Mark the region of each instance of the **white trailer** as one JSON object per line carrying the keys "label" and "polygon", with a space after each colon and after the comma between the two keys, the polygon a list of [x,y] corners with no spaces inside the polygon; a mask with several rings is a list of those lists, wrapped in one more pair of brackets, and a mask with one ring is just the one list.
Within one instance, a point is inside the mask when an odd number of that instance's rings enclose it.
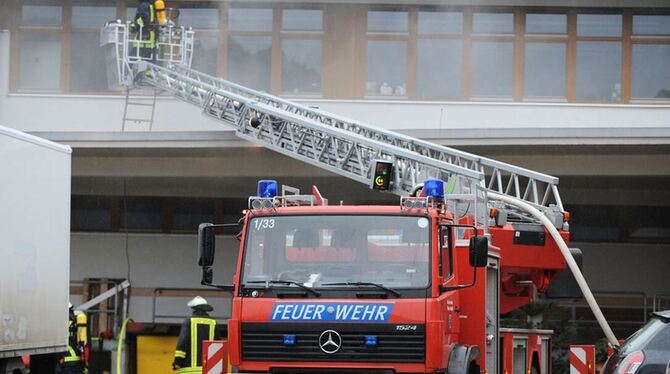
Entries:
{"label": "white trailer", "polygon": [[0,373],[12,373],[23,372],[20,356],[62,352],[67,348],[67,332],[69,288],[71,148],[8,128],[0,126]]}

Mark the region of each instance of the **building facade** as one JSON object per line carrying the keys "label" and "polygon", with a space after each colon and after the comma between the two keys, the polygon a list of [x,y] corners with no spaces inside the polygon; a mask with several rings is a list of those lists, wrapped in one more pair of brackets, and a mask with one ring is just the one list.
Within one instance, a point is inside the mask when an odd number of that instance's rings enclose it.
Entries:
{"label": "building facade", "polygon": [[[365,122],[560,177],[563,202],[571,212],[573,245],[584,249],[585,275],[595,290],[620,293],[629,298],[642,293],[649,299],[669,293],[670,269],[670,111],[670,5],[665,1],[580,1],[438,1],[426,0],[362,1],[183,1],[169,1],[167,6],[179,9],[179,23],[197,31],[193,68],[245,85]],[[202,115],[199,109],[165,96],[158,96],[153,124],[122,125],[125,93],[108,87],[105,56],[99,45],[99,29],[106,21],[133,18],[136,2],[121,0],[4,0],[0,9],[0,88],[0,124],[73,146],[72,217],[72,280],[130,278],[132,285],[130,313],[137,322],[175,321],[158,315],[180,316],[188,312],[182,302],[199,286],[199,270],[195,261],[195,232],[198,222],[235,222],[259,179],[271,178],[305,189],[316,183],[330,200],[351,203],[397,203],[396,197],[375,193],[355,183],[238,140],[228,127]],[[225,262],[232,263],[236,256],[236,239],[226,240]],[[171,301],[155,301],[162,288],[174,288]],[[216,315],[228,315],[226,298],[220,298]],[[231,269],[219,272],[222,283],[232,279]],[[74,282],[73,294],[85,292]]]}

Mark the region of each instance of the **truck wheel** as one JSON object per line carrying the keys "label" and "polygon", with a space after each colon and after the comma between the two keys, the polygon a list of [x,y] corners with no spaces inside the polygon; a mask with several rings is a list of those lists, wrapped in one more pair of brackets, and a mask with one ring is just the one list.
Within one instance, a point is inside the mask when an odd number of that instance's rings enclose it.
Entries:
{"label": "truck wheel", "polygon": [[480,366],[475,362],[477,361],[471,361],[471,362],[468,369],[468,374],[480,374]]}

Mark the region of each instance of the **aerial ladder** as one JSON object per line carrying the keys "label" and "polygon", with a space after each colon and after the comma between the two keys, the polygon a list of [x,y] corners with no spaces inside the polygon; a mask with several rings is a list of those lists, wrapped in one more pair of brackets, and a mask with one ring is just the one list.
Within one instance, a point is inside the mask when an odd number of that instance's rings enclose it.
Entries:
{"label": "aerial ladder", "polygon": [[487,233],[491,208],[506,216],[508,222],[543,224],[557,244],[610,344],[619,345],[597,304],[568,248],[557,229],[568,229],[558,188],[558,178],[524,168],[432,143],[336,115],[251,89],[192,69],[194,32],[188,28],[170,25],[160,26],[156,46],[150,57],[141,54],[138,48],[141,33],[132,33],[128,24],[117,21],[108,23],[101,31],[101,45],[107,52],[108,70],[115,84],[130,89],[142,86],[152,87],[201,108],[204,114],[233,128],[237,137],[375,188],[373,175],[380,162],[393,171],[386,191],[401,196],[411,195],[422,181],[430,177],[445,181],[448,208],[460,216],[472,216],[475,225]]}

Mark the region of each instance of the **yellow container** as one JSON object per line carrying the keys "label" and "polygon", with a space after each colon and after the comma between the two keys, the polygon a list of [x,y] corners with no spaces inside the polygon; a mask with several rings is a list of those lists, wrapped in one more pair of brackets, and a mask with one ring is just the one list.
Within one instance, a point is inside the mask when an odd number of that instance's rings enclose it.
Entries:
{"label": "yellow container", "polygon": [[137,373],[168,374],[175,374],[172,370],[172,363],[174,359],[174,355],[177,341],[177,337],[173,336],[137,336]]}

